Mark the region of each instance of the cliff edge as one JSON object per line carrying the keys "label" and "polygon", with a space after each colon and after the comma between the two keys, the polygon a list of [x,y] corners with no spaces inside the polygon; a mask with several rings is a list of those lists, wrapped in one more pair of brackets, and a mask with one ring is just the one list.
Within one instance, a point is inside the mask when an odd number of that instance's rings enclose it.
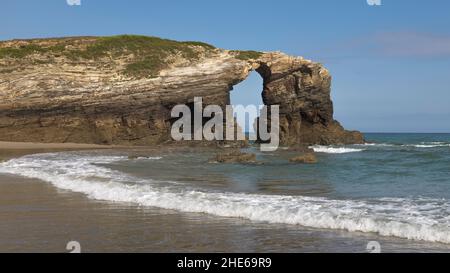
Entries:
{"label": "cliff edge", "polygon": [[229,93],[233,86],[246,79],[252,70],[256,70],[263,78],[262,97],[265,105],[280,105],[280,140],[283,145],[310,144],[346,144],[363,142],[362,133],[346,131],[333,117],[333,106],[330,95],[331,77],[328,71],[319,63],[277,52],[236,51],[219,49],[207,44],[198,42],[180,42],[153,37],[123,35],[110,37],[83,37],[5,41],[0,43],[0,141],[62,142],[133,145],[149,145],[170,141],[170,130],[172,122],[170,111],[175,104],[191,104],[195,97],[203,97],[203,104],[227,105],[230,101]]}

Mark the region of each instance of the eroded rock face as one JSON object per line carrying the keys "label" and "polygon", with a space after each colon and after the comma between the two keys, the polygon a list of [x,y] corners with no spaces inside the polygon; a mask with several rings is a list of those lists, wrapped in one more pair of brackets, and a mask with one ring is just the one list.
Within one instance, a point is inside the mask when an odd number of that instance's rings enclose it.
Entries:
{"label": "eroded rock face", "polygon": [[[104,56],[95,60],[70,59],[58,53],[37,51],[23,57],[0,57],[0,141],[15,141],[64,142],[133,145],[149,145],[171,141],[170,130],[173,120],[170,116],[171,107],[178,104],[191,104],[195,97],[202,97],[204,105],[213,104],[224,106],[230,103],[229,93],[234,85],[244,80],[252,70],[257,70],[264,79],[263,100],[266,105],[280,105],[281,123],[281,142],[286,145],[309,144],[361,143],[364,139],[360,133],[345,131],[333,117],[333,106],[330,96],[331,77],[323,66],[300,57],[293,57],[280,53],[265,53],[252,58],[240,58],[236,52],[218,49],[205,50],[202,46],[188,45],[200,53],[194,60],[173,56],[171,62],[153,77],[134,77],[121,73],[124,66],[135,56],[125,52],[118,57]],[[0,48],[14,48],[29,44],[31,41],[10,41],[0,43]],[[96,38],[71,38],[75,42],[64,47],[81,46]],[[34,40],[33,43],[59,43],[51,40]]]}
{"label": "eroded rock face", "polygon": [[279,53],[269,53],[262,56],[259,61],[260,65],[256,70],[260,73],[264,80],[263,100],[266,105],[280,105],[280,137],[282,144],[286,145],[303,144],[314,144],[359,143],[363,142],[363,137],[361,133],[357,132],[352,132],[344,130],[340,124],[333,119],[333,105],[330,95],[331,77],[328,71],[321,64],[312,62],[301,58],[289,56]]}

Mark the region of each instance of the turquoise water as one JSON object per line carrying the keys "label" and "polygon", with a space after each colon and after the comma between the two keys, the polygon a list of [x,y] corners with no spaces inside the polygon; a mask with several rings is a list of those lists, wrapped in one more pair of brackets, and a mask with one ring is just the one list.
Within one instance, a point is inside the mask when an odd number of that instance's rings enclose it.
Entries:
{"label": "turquoise water", "polygon": [[364,151],[345,154],[321,154],[322,163],[318,167],[321,173],[327,173],[326,180],[332,184],[333,190],[332,194],[346,198],[393,197],[425,197],[450,199],[450,134],[366,134],[367,141],[375,143],[371,145],[353,146]]}
{"label": "turquoise water", "polygon": [[225,191],[274,194],[320,196],[343,199],[348,198],[411,197],[450,198],[450,134],[365,134],[368,144],[324,147],[325,151],[317,153],[319,164],[313,165],[300,165],[288,163],[288,159],[296,154],[282,150],[274,153],[261,153],[255,147],[247,151],[256,153],[263,165],[248,165],[232,164],[228,165],[204,164],[212,155],[208,153],[190,153],[167,155],[161,160],[150,162],[142,161],[122,163],[115,167],[124,171],[161,180],[179,181],[187,186],[210,188]]}
{"label": "turquoise water", "polygon": [[[330,241],[333,237],[329,232],[348,232],[347,238],[362,238],[361,234],[375,234],[379,240],[397,244],[391,250],[407,249],[411,245],[418,242],[439,245],[438,249],[449,249],[450,243],[450,134],[366,134],[367,143],[363,145],[331,146],[312,146],[317,153],[319,163],[310,165],[294,164],[288,160],[297,154],[284,149],[269,153],[262,153],[256,148],[248,148],[248,152],[255,152],[261,164],[248,165],[236,164],[212,164],[208,162],[216,152],[209,150],[172,151],[149,151],[146,156],[129,160],[127,151],[73,152],[31,155],[0,164],[0,171],[43,180],[59,188],[85,194],[89,198],[175,211],[181,215],[196,213],[219,219],[243,219],[254,225],[270,224],[275,228],[287,225],[300,231],[306,228],[316,230]],[[267,249],[275,251],[289,251],[291,233],[283,244],[277,239],[276,247]],[[341,241],[333,243],[332,251],[350,250]]]}

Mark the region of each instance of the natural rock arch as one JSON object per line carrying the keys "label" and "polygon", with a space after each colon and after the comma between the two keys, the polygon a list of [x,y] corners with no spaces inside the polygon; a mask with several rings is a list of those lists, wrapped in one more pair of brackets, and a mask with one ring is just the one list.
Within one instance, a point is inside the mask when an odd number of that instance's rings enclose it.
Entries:
{"label": "natural rock arch", "polygon": [[[229,92],[234,85],[244,80],[253,69],[263,77],[263,102],[267,105],[280,105],[280,140],[283,145],[353,143],[360,143],[364,140],[360,133],[345,131],[333,117],[333,106],[330,96],[331,75],[321,64],[275,52],[246,56],[238,52],[219,49],[204,49],[206,45],[182,44],[187,47],[203,52],[195,59],[185,59],[177,65],[168,65],[155,76],[143,77],[130,77],[121,73],[123,64],[130,61],[130,56],[119,52],[114,59],[107,57],[94,61],[64,57],[50,50],[41,50],[22,58],[0,58],[0,140],[13,141],[66,142],[135,145],[149,145],[170,141],[171,110],[174,105],[192,103],[195,97],[202,97],[204,105],[213,104],[224,107],[230,103]],[[81,38],[11,41],[0,43],[0,48],[18,48],[31,44],[48,47],[63,42],[70,42],[72,47],[94,42],[96,38]]]}
{"label": "natural rock arch", "polygon": [[265,105],[280,105],[280,140],[283,145],[313,144],[360,143],[364,141],[361,133],[353,131],[346,131],[333,117],[333,104],[331,98],[331,77],[328,71],[320,64],[302,58],[289,56],[281,53],[266,53],[257,60],[251,62],[252,70],[257,71],[263,80],[262,100]]}

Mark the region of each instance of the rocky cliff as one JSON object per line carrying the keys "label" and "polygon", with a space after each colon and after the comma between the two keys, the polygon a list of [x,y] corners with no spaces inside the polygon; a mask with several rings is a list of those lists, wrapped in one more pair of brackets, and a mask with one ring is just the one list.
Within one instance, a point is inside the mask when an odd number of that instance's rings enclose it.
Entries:
{"label": "rocky cliff", "polygon": [[361,143],[364,139],[360,133],[345,131],[339,123],[333,119],[333,106],[330,96],[331,75],[322,65],[299,57],[293,57],[277,52],[265,53],[250,51],[234,51],[218,49],[210,45],[197,42],[179,42],[151,37],[125,36],[108,37],[83,37],[52,39],[20,40],[0,42],[0,140],[11,141],[66,142],[86,143],[146,145],[170,141],[171,110],[174,105],[192,103],[195,97],[203,97],[203,104],[227,105],[230,101],[229,93],[234,85],[244,80],[252,70],[256,70],[264,80],[262,95],[265,105],[280,105],[280,140],[284,145],[307,144]]}

